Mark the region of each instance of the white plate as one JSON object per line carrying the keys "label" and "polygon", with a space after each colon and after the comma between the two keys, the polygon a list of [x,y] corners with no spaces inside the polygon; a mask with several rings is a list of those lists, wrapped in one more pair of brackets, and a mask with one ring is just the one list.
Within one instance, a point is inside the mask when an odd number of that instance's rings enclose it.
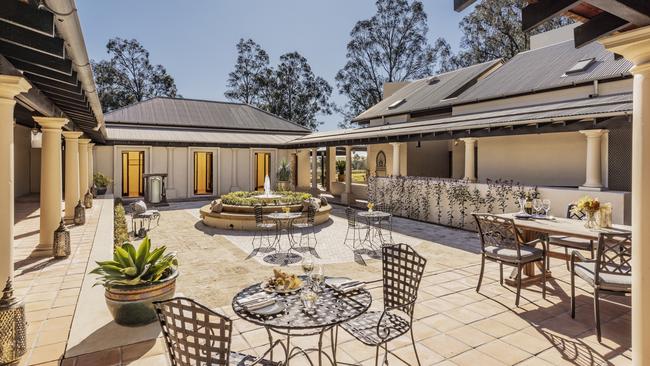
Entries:
{"label": "white plate", "polygon": [[264,291],[268,293],[287,294],[291,294],[297,292],[301,289],[302,289],[304,285],[304,280],[297,288],[289,289],[277,289],[268,286],[268,281],[265,281],[260,284],[260,286]]}
{"label": "white plate", "polygon": [[258,315],[266,316],[275,315],[280,313],[284,311],[286,307],[283,303],[276,301],[274,303],[269,305],[262,308],[257,309],[253,310],[249,310],[249,312]]}

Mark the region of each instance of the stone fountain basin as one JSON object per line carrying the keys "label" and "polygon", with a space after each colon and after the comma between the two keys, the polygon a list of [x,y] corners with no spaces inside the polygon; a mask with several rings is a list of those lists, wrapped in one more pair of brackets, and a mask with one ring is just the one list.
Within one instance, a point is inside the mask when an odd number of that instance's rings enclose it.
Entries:
{"label": "stone fountain basin", "polygon": [[[248,206],[223,205],[223,209],[221,213],[212,212],[209,204],[200,208],[200,215],[204,224],[211,227],[228,230],[256,230],[254,211],[254,206]],[[291,212],[302,212],[303,204],[296,204],[294,205],[272,205],[262,206],[264,214],[268,214],[274,212],[282,212],[282,207],[289,207]],[[315,216],[315,225],[320,225],[328,221],[332,208],[329,204],[320,207]],[[303,215],[306,219],[306,213],[303,212]]]}

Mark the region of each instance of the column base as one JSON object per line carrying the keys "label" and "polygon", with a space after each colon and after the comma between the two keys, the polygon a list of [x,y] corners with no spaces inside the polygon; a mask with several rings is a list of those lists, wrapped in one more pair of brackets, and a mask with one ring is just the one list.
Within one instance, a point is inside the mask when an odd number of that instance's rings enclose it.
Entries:
{"label": "column base", "polygon": [[48,247],[42,247],[38,246],[38,247],[34,249],[30,255],[30,257],[52,257],[53,255],[53,249],[51,245],[46,246]]}
{"label": "column base", "polygon": [[345,193],[341,193],[340,197],[341,203],[349,205],[350,204],[350,200],[352,195],[349,193],[343,192]]}
{"label": "column base", "polygon": [[577,188],[580,190],[587,191],[604,191],[607,189],[604,187],[593,187],[585,186],[581,186]]}

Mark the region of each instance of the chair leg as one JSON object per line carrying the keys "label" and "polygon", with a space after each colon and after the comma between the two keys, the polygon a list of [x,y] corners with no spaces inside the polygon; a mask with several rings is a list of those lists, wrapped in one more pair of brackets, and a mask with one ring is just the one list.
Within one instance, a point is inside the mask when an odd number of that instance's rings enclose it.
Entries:
{"label": "chair leg", "polygon": [[517,266],[517,273],[518,271],[517,278],[517,286],[516,299],[516,303],[515,303],[517,307],[519,306],[521,289],[522,283],[522,265],[519,263]]}
{"label": "chair leg", "polygon": [[379,366],[379,353],[380,345],[377,345],[376,348],[375,365],[375,366]]}
{"label": "chair leg", "polygon": [[568,248],[566,247],[564,247],[566,260],[566,266],[567,270],[570,270],[569,265],[569,257]]}
{"label": "chair leg", "polygon": [[485,256],[486,255],[482,254],[481,263],[481,267],[478,282],[476,289],[476,292],[479,292],[481,285],[484,273],[485,261]]}
{"label": "chair leg", "polygon": [[570,281],[571,289],[571,317],[575,319],[575,274],[572,268],[571,271],[571,277]]}
{"label": "chair leg", "polygon": [[598,342],[601,342],[601,332],[600,315],[599,294],[599,293],[598,289],[594,289],[594,313],[595,319],[596,333]]}
{"label": "chair leg", "polygon": [[503,286],[503,264],[501,263],[499,263],[499,267],[500,281],[500,285]]}
{"label": "chair leg", "polygon": [[417,350],[415,339],[414,338],[413,330],[412,326],[410,330],[411,334],[411,337],[412,343],[414,350],[416,358],[417,364],[420,366],[421,364]]}
{"label": "chair leg", "polygon": [[544,266],[544,262],[546,262],[546,257],[544,257],[542,263],[542,293],[543,299],[546,299],[546,292],[547,270],[545,264]]}
{"label": "chair leg", "polygon": [[590,248],[590,255],[591,257],[589,258],[594,259],[595,257],[595,252],[594,248],[593,241],[589,242],[591,243]]}

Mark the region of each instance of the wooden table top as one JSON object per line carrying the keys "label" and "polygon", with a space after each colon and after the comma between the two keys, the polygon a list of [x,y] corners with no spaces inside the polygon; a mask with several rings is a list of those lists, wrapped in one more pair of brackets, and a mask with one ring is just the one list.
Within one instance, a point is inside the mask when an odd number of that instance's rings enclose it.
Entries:
{"label": "wooden table top", "polygon": [[554,217],[553,219],[530,219],[528,220],[515,218],[515,213],[507,213],[497,215],[505,218],[509,218],[514,220],[517,227],[522,229],[544,233],[551,235],[561,235],[586,239],[597,240],[600,233],[627,233],[631,232],[631,226],[625,225],[614,225],[610,228],[589,229],[584,226],[585,221]]}

